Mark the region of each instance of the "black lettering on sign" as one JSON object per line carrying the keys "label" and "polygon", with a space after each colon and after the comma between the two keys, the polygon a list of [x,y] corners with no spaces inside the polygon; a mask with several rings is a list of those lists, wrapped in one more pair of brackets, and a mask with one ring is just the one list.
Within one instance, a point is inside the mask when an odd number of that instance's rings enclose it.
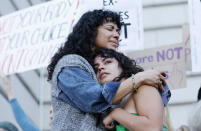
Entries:
{"label": "black lettering on sign", "polygon": [[117,0],[103,0],[103,6],[112,6],[117,3]]}
{"label": "black lettering on sign", "polygon": [[123,21],[125,19],[129,19],[128,11],[122,12],[124,11],[120,11],[119,13],[120,17],[120,20]]}
{"label": "black lettering on sign", "polygon": [[127,28],[127,27],[131,25],[131,23],[124,23],[123,21],[122,25],[124,29],[124,35],[127,40],[128,36],[127,33],[128,35],[127,31],[128,33]]}

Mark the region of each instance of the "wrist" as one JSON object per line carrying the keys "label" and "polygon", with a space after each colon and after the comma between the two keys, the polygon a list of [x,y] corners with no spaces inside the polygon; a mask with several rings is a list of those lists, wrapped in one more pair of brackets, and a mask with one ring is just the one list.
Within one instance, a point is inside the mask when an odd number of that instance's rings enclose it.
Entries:
{"label": "wrist", "polygon": [[9,99],[10,102],[12,102],[16,100],[16,98],[13,98]]}
{"label": "wrist", "polygon": [[118,114],[121,109],[122,108],[116,108],[111,112],[111,116],[113,119],[115,115]]}
{"label": "wrist", "polygon": [[8,99],[10,100],[16,97],[12,94],[8,94]]}
{"label": "wrist", "polygon": [[135,75],[134,79],[135,83],[135,87],[138,89],[140,86],[141,85],[143,84],[143,77],[141,77],[141,72],[140,72],[136,74]]}
{"label": "wrist", "polygon": [[133,73],[131,77],[132,77],[132,84],[134,91],[134,93],[136,93],[138,88],[136,86],[135,80],[134,79],[135,75]]}

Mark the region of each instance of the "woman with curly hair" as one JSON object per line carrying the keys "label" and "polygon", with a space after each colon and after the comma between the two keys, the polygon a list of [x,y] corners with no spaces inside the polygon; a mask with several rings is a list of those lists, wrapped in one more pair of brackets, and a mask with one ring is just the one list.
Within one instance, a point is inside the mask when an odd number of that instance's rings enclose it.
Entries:
{"label": "woman with curly hair", "polygon": [[[52,130],[56,131],[63,130],[74,130],[91,131],[106,130],[100,126],[96,126],[96,113],[102,113],[121,100],[121,98],[129,93],[134,91],[131,78],[126,79],[124,82],[109,82],[103,85],[100,85],[97,80],[94,71],[92,67],[93,61],[92,54],[96,48],[108,48],[116,50],[118,46],[119,32],[121,28],[120,17],[117,13],[111,11],[99,10],[95,10],[84,13],[82,16],[74,27],[72,33],[69,34],[67,40],[64,44],[53,57],[50,64],[48,66],[48,80],[51,80],[51,100],[53,108],[54,116],[52,124]],[[137,88],[141,85],[145,84],[153,86],[162,90],[162,83],[165,83],[164,79],[162,75],[164,73],[156,70],[148,70],[150,71],[141,72],[136,74],[134,80]]]}
{"label": "woman with curly hair", "polygon": [[[142,130],[149,131],[167,131],[167,127],[163,125],[163,119],[164,105],[166,106],[169,100],[170,92],[167,86],[164,87],[165,91],[163,94],[156,89],[148,85],[143,85],[134,93],[129,94],[121,100],[120,107],[115,109],[105,117],[103,122],[108,129],[113,129],[115,126],[111,124],[114,120],[122,125],[116,124],[116,131],[127,131],[128,128],[131,131],[135,130],[140,131],[144,131]],[[139,72],[142,72],[143,70],[141,67],[137,66],[135,61],[120,53],[110,49],[100,48],[95,51],[94,58],[94,69],[99,83],[103,85],[108,82],[114,81],[118,82],[122,82],[126,79],[133,76]]]}

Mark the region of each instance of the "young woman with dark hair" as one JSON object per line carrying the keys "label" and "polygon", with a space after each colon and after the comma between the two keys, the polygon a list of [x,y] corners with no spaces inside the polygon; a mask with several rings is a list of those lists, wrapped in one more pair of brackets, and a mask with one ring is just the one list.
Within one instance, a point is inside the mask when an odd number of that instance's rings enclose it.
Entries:
{"label": "young woman with dark hair", "polygon": [[[142,130],[151,131],[167,131],[166,126],[163,126],[163,119],[164,105],[166,106],[170,96],[170,92],[167,86],[165,86],[165,91],[163,94],[156,89],[148,85],[142,85],[136,93],[131,93],[125,97],[121,100],[120,107],[113,110],[103,121],[106,127],[110,129],[114,128],[115,126],[110,123],[116,121],[122,125],[116,125],[116,131],[127,131],[128,128],[131,131],[135,130],[144,131]],[[124,55],[123,54],[110,49],[100,49],[95,50],[94,59],[94,69],[96,73],[97,78],[100,84],[104,84],[108,82],[115,81],[123,82],[126,79],[133,76],[138,73],[143,71],[142,67],[137,66],[135,61]]]}
{"label": "young woman with dark hair", "polygon": [[[48,71],[48,80],[51,80],[51,97],[54,115],[54,118],[52,124],[52,130],[79,130],[86,131],[105,130],[104,128],[96,126],[96,118],[94,114],[102,113],[109,108],[114,104],[118,102],[125,96],[129,93],[135,91],[132,87],[132,80],[130,77],[123,82],[109,82],[103,85],[100,85],[97,80],[94,71],[92,67],[93,61],[92,54],[96,48],[107,48],[116,50],[119,45],[118,41],[119,39],[119,32],[121,28],[120,17],[117,13],[111,11],[99,10],[94,10],[85,13],[74,27],[72,33],[70,33],[64,45],[58,51],[53,57],[47,69]],[[163,73],[156,70],[148,70],[150,71],[141,72],[136,74],[134,80],[137,88],[141,85],[145,84],[153,86],[157,88],[163,89],[162,84],[165,82],[163,77]]]}

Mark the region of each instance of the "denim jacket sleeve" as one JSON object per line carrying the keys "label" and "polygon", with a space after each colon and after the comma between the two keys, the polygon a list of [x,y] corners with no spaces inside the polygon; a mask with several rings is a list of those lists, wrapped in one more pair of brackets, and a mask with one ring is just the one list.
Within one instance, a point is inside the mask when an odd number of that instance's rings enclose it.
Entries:
{"label": "denim jacket sleeve", "polygon": [[93,80],[89,73],[83,70],[78,67],[65,67],[60,73],[58,76],[58,86],[61,90],[60,95],[59,93],[59,98],[62,99],[69,104],[85,112],[96,113],[100,113],[111,107],[112,100],[120,84],[120,82],[109,82],[103,85],[100,85],[97,81]]}
{"label": "denim jacket sleeve", "polygon": [[13,98],[15,99],[12,99],[9,101],[13,112],[16,120],[20,127],[21,127],[23,131],[39,131],[39,129],[33,124],[25,113],[24,111],[18,102],[17,99]]}
{"label": "denim jacket sleeve", "polygon": [[165,107],[166,107],[170,99],[171,95],[170,89],[169,89],[168,85],[165,85],[164,87],[163,85],[164,91],[162,94],[160,91],[160,95],[161,95],[164,106]]}

